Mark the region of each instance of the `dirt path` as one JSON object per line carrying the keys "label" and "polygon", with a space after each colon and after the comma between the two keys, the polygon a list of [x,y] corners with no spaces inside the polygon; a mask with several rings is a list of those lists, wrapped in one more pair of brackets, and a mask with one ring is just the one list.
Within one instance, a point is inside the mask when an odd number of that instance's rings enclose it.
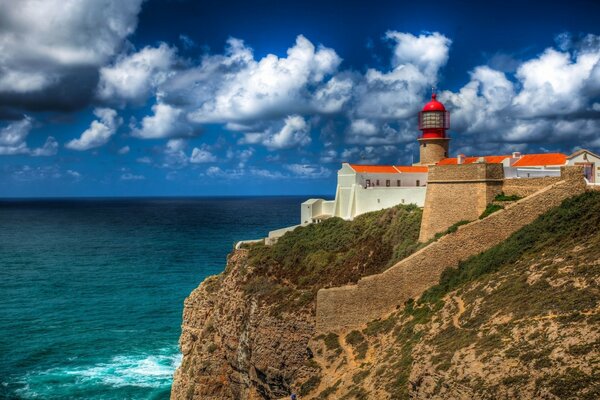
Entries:
{"label": "dirt path", "polygon": [[458,329],[463,329],[460,325],[459,320],[461,316],[465,311],[465,307],[464,302],[460,296],[454,296],[453,299],[456,303],[458,311],[452,318],[453,326]]}

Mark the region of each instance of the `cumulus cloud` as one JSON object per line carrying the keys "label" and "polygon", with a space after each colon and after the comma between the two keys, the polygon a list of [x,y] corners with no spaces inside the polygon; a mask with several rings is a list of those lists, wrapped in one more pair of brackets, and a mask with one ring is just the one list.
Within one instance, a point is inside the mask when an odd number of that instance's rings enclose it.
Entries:
{"label": "cumulus cloud", "polygon": [[98,119],[93,121],[88,129],[82,133],[80,138],[69,141],[65,146],[66,147],[72,150],[83,151],[99,147],[107,143],[116,132],[122,121],[115,110],[108,108],[95,108],[94,113]]}
{"label": "cumulus cloud", "polygon": [[33,121],[30,117],[26,116],[19,121],[11,123],[0,129],[0,155],[12,155],[27,154],[33,156],[51,156],[57,154],[58,144],[54,137],[49,136],[43,146],[39,148],[31,149],[28,146],[26,140],[33,126]]}
{"label": "cumulus cloud", "polygon": [[140,174],[136,174],[129,172],[124,172],[120,177],[121,180],[128,181],[135,181],[144,180],[146,179],[144,175]]}
{"label": "cumulus cloud", "polygon": [[58,151],[58,143],[54,137],[49,136],[43,146],[39,148],[31,149],[31,156],[50,156],[55,155]]}
{"label": "cumulus cloud", "polygon": [[[329,89],[318,86],[327,81],[327,77],[335,73],[342,59],[332,49],[322,46],[318,47],[301,35],[297,37],[295,45],[288,49],[287,56],[282,58],[270,54],[256,61],[252,49],[237,39],[230,39],[224,55],[206,56],[200,65],[179,74],[162,87],[166,101],[186,99],[192,107],[190,119],[199,123],[230,122],[280,117],[294,113],[310,111],[314,109],[308,88],[316,85],[321,91],[319,102],[331,108],[341,100]],[[331,86],[345,86],[342,81],[334,81]]]}
{"label": "cumulus cloud", "polygon": [[166,138],[180,136],[188,136],[193,133],[193,129],[190,123],[186,120],[184,112],[182,109],[166,104],[159,102],[152,107],[153,115],[147,116],[142,119],[140,126],[134,126],[131,133],[135,137],[146,139],[151,139]]}
{"label": "cumulus cloud", "polygon": [[208,147],[204,145],[199,148],[195,147],[192,152],[190,159],[190,163],[209,163],[217,161],[217,157],[211,153]]}
{"label": "cumulus cloud", "polygon": [[118,153],[122,155],[126,154],[130,152],[130,147],[126,145],[126,146],[121,147],[118,151]]}
{"label": "cumulus cloud", "polygon": [[175,49],[163,43],[156,47],[146,47],[135,53],[121,56],[111,66],[101,67],[100,72],[100,81],[98,85],[97,94],[100,99],[111,102],[129,101],[142,104],[159,84],[165,81],[169,75],[175,59]]}
{"label": "cumulus cloud", "polygon": [[96,83],[98,68],[103,65],[121,49],[125,38],[135,30],[142,0],[123,1],[117,0],[49,0],[45,1],[27,0],[16,1],[0,0],[2,13],[0,29],[0,105],[40,109],[70,109],[82,106],[90,99]]}
{"label": "cumulus cloud", "polygon": [[407,33],[389,31],[385,37],[394,43],[393,57],[390,71],[381,71],[374,69],[369,69],[356,88],[356,98],[357,104],[354,112],[357,117],[380,120],[401,119],[410,117],[414,115],[423,101],[423,97],[427,90],[437,84],[439,71],[447,62],[451,40],[439,33],[425,34],[417,36]]}
{"label": "cumulus cloud", "polygon": [[325,178],[331,175],[331,171],[323,166],[319,166],[311,164],[289,164],[284,167],[295,175],[304,178]]}
{"label": "cumulus cloud", "polygon": [[454,144],[475,152],[524,149],[529,144],[544,143],[571,146],[575,143],[594,146],[594,141],[600,130],[600,114],[594,108],[594,101],[600,94],[600,74],[596,76],[595,71],[600,70],[600,36],[588,35],[578,42],[562,35],[557,40],[559,48],[548,48],[539,55],[521,63],[513,75],[485,66],[476,67],[471,73],[471,80],[457,92],[444,91],[440,96],[452,113],[452,131],[464,135],[461,142]]}
{"label": "cumulus cloud", "polygon": [[267,132],[262,138],[262,144],[271,149],[287,149],[295,147],[308,145],[311,141],[310,132],[310,125],[300,116],[294,115],[286,118],[283,127],[278,132],[272,133]]}

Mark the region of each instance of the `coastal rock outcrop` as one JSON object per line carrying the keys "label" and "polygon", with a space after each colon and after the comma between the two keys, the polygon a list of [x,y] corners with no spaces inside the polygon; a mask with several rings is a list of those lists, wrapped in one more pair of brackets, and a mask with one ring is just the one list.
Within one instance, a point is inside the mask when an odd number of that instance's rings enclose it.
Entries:
{"label": "coastal rock outcrop", "polygon": [[306,308],[296,310],[295,314],[282,317],[272,317],[271,305],[245,295],[243,288],[246,279],[242,272],[247,266],[247,250],[235,250],[229,257],[226,273],[209,278],[190,294],[184,305],[182,332],[180,343],[183,360],[175,375],[171,399],[267,399],[283,397],[290,393],[290,383],[303,379],[309,369],[303,365],[308,358],[307,345],[314,332],[314,312]]}

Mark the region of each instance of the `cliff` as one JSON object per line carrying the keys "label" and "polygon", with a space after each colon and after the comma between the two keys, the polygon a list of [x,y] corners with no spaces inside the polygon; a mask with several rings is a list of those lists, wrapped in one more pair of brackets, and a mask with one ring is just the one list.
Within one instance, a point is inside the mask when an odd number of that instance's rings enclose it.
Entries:
{"label": "cliff", "polygon": [[362,276],[381,272],[397,260],[417,251],[421,246],[411,239],[399,243],[395,238],[410,236],[410,225],[421,218],[418,211],[398,208],[368,215],[357,223],[333,221],[285,235],[279,247],[266,248],[259,246],[231,254],[226,272],[205,282],[186,299],[181,344],[184,360],[175,377],[172,399],[278,399],[298,392],[301,399],[357,399],[454,398],[475,399],[498,398],[600,398],[600,321],[600,193],[588,192],[563,202],[499,244],[444,271],[439,283],[391,314],[350,331],[315,334],[315,289],[357,281]]}
{"label": "cliff", "polygon": [[180,345],[184,360],[175,374],[171,398],[176,399],[270,399],[284,397],[299,389],[300,384],[317,375],[320,368],[312,361],[313,355],[308,345],[315,332],[315,301],[318,288],[356,282],[360,277],[380,272],[420,247],[417,241],[422,210],[415,206],[398,206],[393,208],[361,216],[350,222],[335,218],[319,224],[299,228],[283,237],[273,246],[255,245],[230,253],[224,273],[207,279],[185,300]]}

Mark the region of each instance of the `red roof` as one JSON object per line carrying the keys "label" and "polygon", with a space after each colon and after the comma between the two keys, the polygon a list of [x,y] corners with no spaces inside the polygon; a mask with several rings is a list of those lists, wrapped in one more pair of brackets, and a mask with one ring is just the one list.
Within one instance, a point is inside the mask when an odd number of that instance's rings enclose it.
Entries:
{"label": "red roof", "polygon": [[428,167],[426,166],[395,166],[395,168],[399,171],[403,173],[427,173],[428,171]]}
{"label": "red roof", "polygon": [[354,171],[358,173],[391,173],[395,174],[400,173],[428,173],[428,167],[424,166],[403,166],[381,165],[365,165],[349,164]]}
{"label": "red roof", "polygon": [[532,154],[524,155],[517,161],[513,165],[514,167],[537,166],[552,166],[565,165],[567,161],[567,156],[563,154],[559,153],[547,153],[545,154]]}
{"label": "red roof", "polygon": [[355,172],[362,173],[395,173],[399,172],[392,166],[378,165],[364,165],[350,164],[350,166]]}
{"label": "red roof", "polygon": [[[561,165],[566,164],[567,159],[566,155],[559,153],[546,153],[544,154],[531,154],[523,155],[511,166],[515,167],[536,166]],[[501,163],[507,158],[512,157],[509,155],[502,155],[498,156],[485,156],[483,157],[486,163]],[[447,158],[438,162],[437,165],[457,165],[457,158]],[[462,164],[469,164],[477,162],[482,157],[465,157]]]}

